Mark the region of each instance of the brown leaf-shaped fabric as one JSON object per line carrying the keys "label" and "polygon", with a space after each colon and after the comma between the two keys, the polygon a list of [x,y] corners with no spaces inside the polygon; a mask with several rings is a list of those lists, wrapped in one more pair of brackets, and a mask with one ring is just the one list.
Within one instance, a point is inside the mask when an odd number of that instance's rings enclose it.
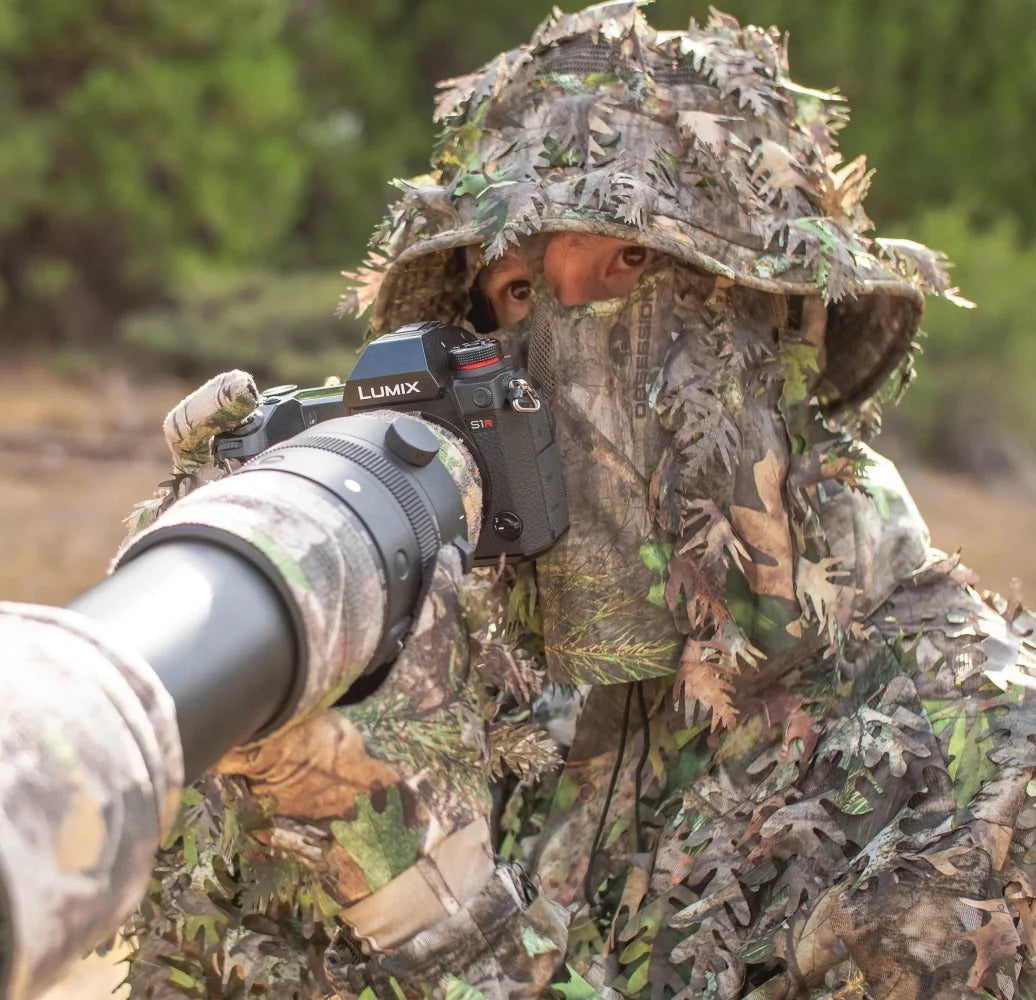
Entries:
{"label": "brown leaf-shaped fabric", "polygon": [[333,712],[326,712],[303,724],[286,727],[260,744],[231,751],[216,766],[215,773],[248,774],[255,794],[274,796],[282,813],[318,820],[345,815],[353,811],[357,794],[370,794],[373,789],[391,787],[399,782],[400,774],[386,762],[368,755],[361,732],[348,720]]}
{"label": "brown leaf-shaped fabric", "polygon": [[782,495],[781,470],[774,452],[769,452],[755,465],[754,479],[757,495],[763,509],[739,505],[731,506],[731,520],[741,539],[757,553],[746,568],[745,572],[754,593],[793,600],[795,596],[792,568],[794,564],[792,545]]}

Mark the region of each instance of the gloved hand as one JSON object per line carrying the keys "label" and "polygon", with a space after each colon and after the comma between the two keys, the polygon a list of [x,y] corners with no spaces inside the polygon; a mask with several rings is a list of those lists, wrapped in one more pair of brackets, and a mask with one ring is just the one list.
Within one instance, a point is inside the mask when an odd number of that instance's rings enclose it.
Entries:
{"label": "gloved hand", "polygon": [[[342,908],[339,916],[351,929],[337,940],[325,960],[332,983],[343,997],[372,986],[378,995],[392,996],[391,979],[435,993],[451,975],[493,996],[533,996],[546,985],[563,951],[564,921],[545,899],[529,905],[525,890],[507,866],[496,866],[490,839],[490,758],[487,728],[493,704],[469,667],[468,638],[458,593],[462,574],[459,554],[452,546],[441,549],[411,637],[377,690],[363,700],[320,711],[258,743],[229,753],[217,766],[219,773],[244,775],[253,794],[274,804],[268,845],[301,856],[320,877],[324,889]],[[373,960],[355,965],[361,953]]]}
{"label": "gloved hand", "polygon": [[213,377],[175,406],[164,419],[163,430],[173,458],[173,477],[161,484],[153,497],[135,505],[126,520],[129,539],[143,530],[174,502],[202,483],[217,479],[232,470],[229,464],[215,463],[212,451],[212,440],[218,434],[236,428],[253,412],[258,402],[259,396],[254,377],[237,369]]}
{"label": "gloved hand", "polygon": [[[214,768],[217,773],[244,776],[253,794],[272,804],[273,817],[268,836],[270,846],[299,854],[321,875],[322,887],[344,909],[342,915],[373,950],[385,950],[452,912],[482,886],[494,869],[489,837],[488,753],[483,694],[468,671],[467,638],[458,597],[461,570],[458,552],[450,546],[441,550],[412,635],[377,690],[365,699],[317,711],[258,742],[229,752]],[[368,904],[371,894],[379,894],[376,907]]]}
{"label": "gloved hand", "polygon": [[[312,996],[322,994],[310,947],[316,940],[307,906],[348,925],[327,955],[326,970],[342,997],[373,987],[377,995],[395,996],[392,979],[433,993],[445,989],[452,977],[465,979],[491,996],[535,996],[544,988],[563,952],[564,922],[545,899],[533,902],[508,867],[496,864],[490,840],[490,754],[486,729],[495,704],[469,666],[469,641],[458,591],[462,575],[459,553],[450,545],[439,552],[408,644],[372,694],[303,717],[262,741],[229,752],[201,784],[206,796],[182,822],[183,853],[170,852],[156,885],[159,920],[151,919],[129,978],[153,986],[157,969],[173,966],[214,996],[209,970],[216,969],[225,992],[235,971],[248,983],[261,980],[278,997],[278,981],[305,980]],[[251,377],[236,371],[213,379],[173,409],[164,423],[177,474],[155,501],[152,517],[201,482],[226,474],[211,463],[211,437],[242,422],[258,398]],[[201,834],[212,824],[207,846]]]}

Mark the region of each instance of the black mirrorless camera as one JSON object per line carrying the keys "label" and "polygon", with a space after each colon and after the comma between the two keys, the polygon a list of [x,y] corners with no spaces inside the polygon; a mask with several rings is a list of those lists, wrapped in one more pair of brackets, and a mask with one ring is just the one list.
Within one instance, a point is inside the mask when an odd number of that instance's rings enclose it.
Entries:
{"label": "black mirrorless camera", "polygon": [[437,322],[411,324],[369,343],[344,385],[305,389],[287,385],[265,391],[255,412],[236,430],[219,435],[215,444],[216,458],[246,460],[324,420],[385,408],[416,415],[445,427],[463,440],[478,465],[482,478],[483,524],[475,554],[475,564],[493,564],[503,555],[512,559],[530,558],[548,548],[567,530],[569,524],[559,455],[550,418],[527,374],[502,353],[500,342],[492,338],[474,338],[463,330]]}

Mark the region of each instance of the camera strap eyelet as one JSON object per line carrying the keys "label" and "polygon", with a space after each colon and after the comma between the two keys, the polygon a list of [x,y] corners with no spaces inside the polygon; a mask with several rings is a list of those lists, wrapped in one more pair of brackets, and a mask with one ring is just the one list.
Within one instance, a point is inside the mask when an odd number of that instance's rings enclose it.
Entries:
{"label": "camera strap eyelet", "polygon": [[539,411],[542,406],[538,395],[525,378],[518,377],[511,380],[508,384],[508,400],[515,411],[531,413]]}

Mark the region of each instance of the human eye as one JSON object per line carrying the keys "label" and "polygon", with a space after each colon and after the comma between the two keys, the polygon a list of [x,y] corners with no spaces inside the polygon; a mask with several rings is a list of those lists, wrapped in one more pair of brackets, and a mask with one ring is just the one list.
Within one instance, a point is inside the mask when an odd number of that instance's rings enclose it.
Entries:
{"label": "human eye", "polygon": [[511,256],[506,256],[485,268],[478,278],[478,284],[486,298],[494,315],[496,328],[509,325],[523,318],[530,308],[532,296],[532,285],[525,262]]}
{"label": "human eye", "polygon": [[526,279],[516,279],[506,283],[502,293],[515,302],[523,303],[529,300],[531,296],[532,290],[531,282]]}
{"label": "human eye", "polygon": [[627,244],[613,249],[606,260],[604,273],[600,282],[603,294],[598,297],[619,297],[630,293],[638,282],[650,259],[651,254],[648,249],[636,244]]}
{"label": "human eye", "polygon": [[644,247],[637,245],[627,245],[619,251],[618,258],[622,265],[629,268],[635,268],[643,266],[647,262],[648,254],[648,250]]}

